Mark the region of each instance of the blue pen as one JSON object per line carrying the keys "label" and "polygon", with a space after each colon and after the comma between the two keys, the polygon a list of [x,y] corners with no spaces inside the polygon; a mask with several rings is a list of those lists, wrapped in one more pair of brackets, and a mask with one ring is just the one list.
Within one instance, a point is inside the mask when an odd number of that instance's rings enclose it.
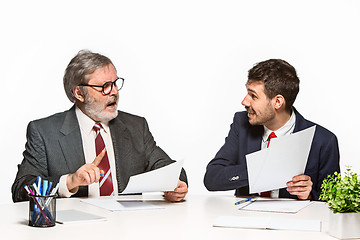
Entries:
{"label": "blue pen", "polygon": [[46,195],[49,195],[50,191],[51,188],[53,183],[50,181],[48,183],[48,187],[46,193]]}
{"label": "blue pen", "polygon": [[253,200],[252,199],[250,196],[249,198],[242,200],[239,201],[234,204],[237,205]]}
{"label": "blue pen", "polygon": [[42,189],[42,195],[45,196],[48,189],[48,180],[43,180]]}

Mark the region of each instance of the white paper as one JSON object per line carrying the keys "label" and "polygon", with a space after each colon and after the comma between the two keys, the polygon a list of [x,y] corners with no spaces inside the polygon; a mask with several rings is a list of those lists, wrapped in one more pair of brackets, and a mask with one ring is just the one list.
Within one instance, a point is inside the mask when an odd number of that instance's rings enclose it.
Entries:
{"label": "white paper", "polygon": [[81,201],[98,207],[103,208],[110,211],[125,211],[142,210],[163,209],[163,207],[157,206],[148,202],[140,200],[126,200],[106,199],[98,199],[100,198],[94,199],[89,198],[87,199],[82,199]]}
{"label": "white paper", "polygon": [[119,194],[128,194],[150,192],[157,192],[172,191],[176,188],[178,183],[181,170],[184,161],[181,160],[160,168],[141,174],[135,175],[130,177],[129,181],[124,191]]}
{"label": "white paper", "polygon": [[307,231],[321,231],[321,221],[319,220],[294,219],[288,218],[263,217],[254,217],[232,216],[219,216],[213,225],[215,227],[227,227],[242,228],[265,229],[287,230],[291,230],[300,231],[298,230]]}
{"label": "white paper", "polygon": [[243,210],[258,211],[270,212],[287,213],[297,213],[297,212],[311,204],[310,200],[303,201],[295,200],[273,199],[257,199],[259,200],[252,201],[244,206],[239,205],[239,209]]}
{"label": "white paper", "polygon": [[97,221],[104,221],[107,219],[104,217],[73,209],[70,210],[61,210],[56,212],[56,222],[59,223],[63,224],[74,223],[81,223]]}
{"label": "white paper", "polygon": [[247,155],[246,158],[248,174],[249,188],[250,194],[277,189],[285,188],[288,181],[291,181],[292,177],[304,173],[316,126],[314,126],[301,131],[281,137],[271,139],[270,147]]}

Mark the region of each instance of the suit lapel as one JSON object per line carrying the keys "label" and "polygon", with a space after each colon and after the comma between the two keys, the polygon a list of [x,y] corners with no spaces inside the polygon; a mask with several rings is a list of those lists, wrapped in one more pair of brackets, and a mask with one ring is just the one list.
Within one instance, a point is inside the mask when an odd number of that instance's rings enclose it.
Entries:
{"label": "suit lapel", "polygon": [[296,117],[296,121],[295,125],[294,132],[298,132],[314,125],[315,125],[315,124],[308,121],[294,108],[293,107]]}
{"label": "suit lapel", "polygon": [[85,163],[85,159],[83,151],[81,134],[79,126],[75,112],[75,107],[72,107],[66,114],[62,127],[60,131],[64,136],[59,138],[59,142],[67,164],[70,172],[72,173],[74,172]]}
{"label": "suit lapel", "polygon": [[247,153],[252,153],[261,150],[261,145],[262,137],[264,130],[263,131],[263,126],[253,126],[249,127],[252,129],[248,134],[248,138],[247,140],[248,144]]}
{"label": "suit lapel", "polygon": [[119,117],[117,117],[109,123],[110,130],[113,144],[115,158],[116,166],[116,173],[118,182],[118,186],[119,192],[123,191],[127,184],[128,176],[130,171],[129,166],[131,159],[131,153],[130,148],[131,150],[130,134],[125,124],[121,121]]}

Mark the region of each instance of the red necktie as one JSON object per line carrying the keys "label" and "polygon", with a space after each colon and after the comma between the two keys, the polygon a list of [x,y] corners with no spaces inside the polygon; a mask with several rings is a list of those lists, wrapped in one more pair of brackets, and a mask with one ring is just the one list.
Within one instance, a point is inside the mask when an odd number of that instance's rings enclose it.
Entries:
{"label": "red necktie", "polygon": [[[112,195],[113,191],[112,177],[110,169],[110,166],[108,158],[107,152],[106,152],[102,160],[98,166],[99,168],[105,172],[105,176],[104,177],[100,177],[99,188],[100,186],[100,196],[108,196]],[[105,145],[102,137],[100,133],[100,128],[101,130],[102,126],[100,123],[95,123],[94,127],[92,128],[95,130],[96,134],[95,143],[96,151],[96,155],[99,155],[101,151],[105,148]]]}
{"label": "red necktie", "polygon": [[268,138],[268,140],[267,149],[269,147],[270,141],[272,138],[276,138],[277,137],[275,133],[273,132],[271,132]]}
{"label": "red necktie", "polygon": [[[268,141],[267,148],[269,147],[270,141],[272,138],[276,138],[277,137],[275,133],[273,132],[271,132],[268,138]],[[261,192],[260,195],[262,197],[271,197],[271,191],[264,191],[266,192]]]}

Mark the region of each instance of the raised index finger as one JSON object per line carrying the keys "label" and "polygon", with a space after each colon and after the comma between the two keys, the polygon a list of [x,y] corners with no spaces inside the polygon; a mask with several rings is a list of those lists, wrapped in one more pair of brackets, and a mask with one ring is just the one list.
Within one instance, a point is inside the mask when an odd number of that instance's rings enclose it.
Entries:
{"label": "raised index finger", "polygon": [[100,153],[94,160],[92,163],[93,164],[96,166],[98,166],[103,158],[106,152],[106,151],[105,147]]}

